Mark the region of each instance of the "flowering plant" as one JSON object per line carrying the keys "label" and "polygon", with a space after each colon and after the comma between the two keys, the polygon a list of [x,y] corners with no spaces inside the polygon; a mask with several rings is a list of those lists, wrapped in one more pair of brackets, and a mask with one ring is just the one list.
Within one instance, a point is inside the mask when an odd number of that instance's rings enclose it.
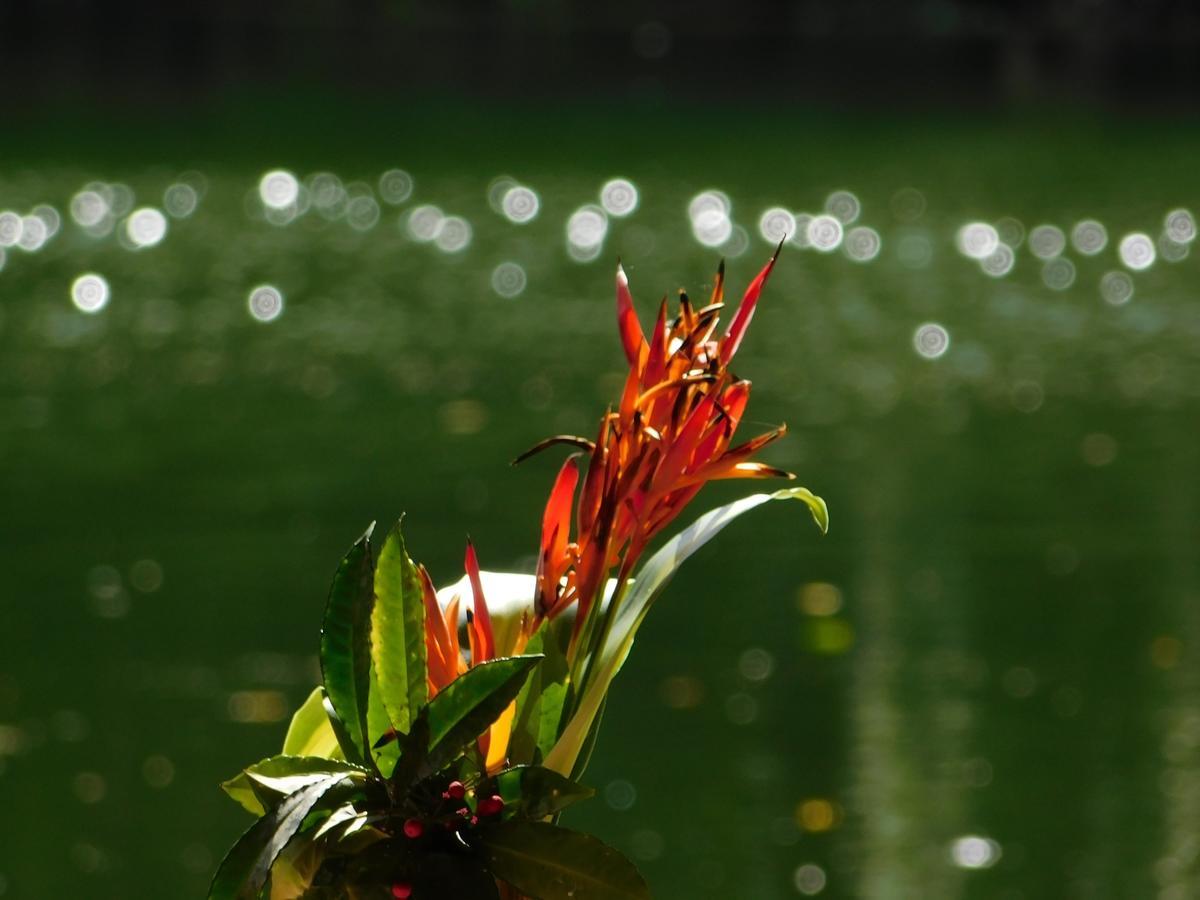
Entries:
{"label": "flowering plant", "polygon": [[643,619],[680,564],[736,517],[772,499],[803,501],[823,532],[829,524],[825,503],[803,487],[756,494],[708,512],[638,566],[649,544],[711,479],[794,476],[752,459],[759,449],[784,434],[783,426],[734,446],[732,440],[748,401],[751,384],[728,372],[776,259],[774,255],[747,289],[726,332],[716,334],[724,288],[724,267],[719,268],[709,304],[697,309],[682,292],[677,315],[669,320],[665,299],[649,339],[640,326],[623,269],[616,276],[618,325],[629,369],[619,404],[602,417],[595,441],[564,434],[547,439],[520,458],[561,443],[579,448],[560,468],[544,510],[535,575],[482,572],[473,545],[467,544],[463,579],[439,592],[425,568],[409,558],[399,522],[374,552],[369,528],[341,561],[329,593],[320,645],[322,683],[294,715],[280,754],[253,764],[222,787],[258,819],[226,855],[212,882],[209,898],[405,898],[631,900],[650,896],[633,863],[595,838],[557,825],[561,810],[593,793],[579,783],[594,744],[609,686],[626,658]]}

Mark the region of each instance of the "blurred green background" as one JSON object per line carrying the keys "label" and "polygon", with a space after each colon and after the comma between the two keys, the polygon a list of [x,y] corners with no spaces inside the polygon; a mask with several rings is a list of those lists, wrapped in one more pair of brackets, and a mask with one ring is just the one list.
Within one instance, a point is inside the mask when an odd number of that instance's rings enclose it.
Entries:
{"label": "blurred green background", "polygon": [[[1154,109],[1069,96],[1013,105],[1003,90],[979,107],[903,79],[901,106],[831,76],[858,104],[838,109],[805,100],[791,75],[772,93],[744,85],[712,99],[683,89],[689,27],[666,19],[650,45],[642,22],[614,27],[650,74],[600,90],[577,71],[537,93],[526,82],[570,66],[526,63],[518,92],[446,90],[422,80],[410,93],[320,84],[164,85],[145,73],[191,71],[127,59],[94,88],[57,81],[19,102],[0,162],[0,553],[4,646],[0,662],[0,897],[201,897],[219,857],[248,823],[216,787],[244,764],[277,751],[290,713],[314,685],[320,612],[336,561],[368,522],[406,514],[410,549],[441,584],[458,579],[468,532],[486,569],[532,570],[540,512],[558,460],[507,461],[548,433],[587,433],[620,386],[624,363],[614,322],[613,269],[622,258],[646,323],[663,295],[684,287],[702,297],[722,256],[736,297],[786,230],[789,237],[736,369],[755,384],[745,432],[786,421],[791,433],[765,456],[829,501],[833,527],[822,539],[801,509],[769,508],[737,524],[688,564],[648,622],[616,687],[588,779],[599,795],[567,817],[631,854],[660,898],[1189,898],[1200,894],[1199,543],[1200,334],[1195,237],[1197,127],[1169,69]],[[946,77],[971,69],[970,35],[944,35]],[[680,521],[758,487],[712,485]],[[764,19],[734,40],[729,58],[753,66]]]}

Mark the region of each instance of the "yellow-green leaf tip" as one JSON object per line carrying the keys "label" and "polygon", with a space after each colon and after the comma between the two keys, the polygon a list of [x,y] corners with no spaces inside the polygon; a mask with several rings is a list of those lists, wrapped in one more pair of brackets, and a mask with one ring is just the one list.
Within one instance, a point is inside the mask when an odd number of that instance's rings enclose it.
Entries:
{"label": "yellow-green leaf tip", "polygon": [[780,490],[771,495],[775,499],[794,499],[805,503],[809,509],[816,523],[823,534],[828,533],[829,523],[829,517],[828,508],[824,500],[804,487],[798,487]]}

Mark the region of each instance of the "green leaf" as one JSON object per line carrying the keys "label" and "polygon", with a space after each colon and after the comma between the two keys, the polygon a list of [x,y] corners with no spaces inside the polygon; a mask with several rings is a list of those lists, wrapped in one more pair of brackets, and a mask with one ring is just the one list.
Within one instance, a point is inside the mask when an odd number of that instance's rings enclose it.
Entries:
{"label": "green leaf", "polygon": [[428,717],[429,705],[420,710],[408,735],[399,735],[400,754],[391,779],[397,794],[406,791],[419,776],[428,758],[430,733]]}
{"label": "green leaf", "polygon": [[439,692],[428,705],[429,739],[429,767],[435,772],[488,728],[515,699],[531,669],[543,659],[543,655],[524,655],[488,660],[472,667]]}
{"label": "green leaf", "polygon": [[805,488],[791,488],[767,494],[755,494],[706,513],[669,541],[643,565],[608,627],[602,634],[602,644],[589,665],[585,687],[570,721],[544,763],[549,768],[576,777],[582,773],[578,763],[582,749],[613,679],[629,654],[637,631],[653,603],[685,560],[714,537],[728,524],[746,512],[772,500],[791,499],[805,503],[823,533],[828,530],[828,512],[825,502]]}
{"label": "green leaf", "polygon": [[417,711],[427,700],[427,682],[423,587],[419,571],[407,554],[401,530],[401,523],[397,522],[388,535],[380,552],[374,576],[375,603],[371,618],[371,652],[379,682],[381,698],[393,727],[402,732],[408,731]]}
{"label": "green leaf", "polygon": [[267,808],[283,796],[336,774],[357,778],[365,778],[368,774],[366,770],[348,763],[321,757],[300,757],[285,755],[278,755],[255,763],[221,785],[227,794],[250,812],[260,816],[265,814]]}
{"label": "green leaf", "polygon": [[545,900],[650,900],[649,890],[635,866],[622,854],[591,836],[546,823],[514,820],[486,827],[480,831],[483,855],[492,874],[524,894]]}
{"label": "green leaf", "polygon": [[341,755],[340,747],[323,704],[324,688],[317,686],[293,716],[284,741],[282,753],[289,756],[315,756],[335,758]]}
{"label": "green leaf", "polygon": [[553,771],[540,766],[519,766],[502,771],[495,776],[496,791],[505,801],[505,810],[526,819],[536,820],[550,817],[576,802],[589,798],[594,795],[594,789],[579,784]]}
{"label": "green leaf", "polygon": [[301,828],[305,819],[331,789],[344,779],[344,775],[340,773],[322,779],[284,798],[278,805],[263,816],[243,835],[228,853],[217,870],[209,889],[208,900],[240,900],[257,897],[265,884],[275,860]]}
{"label": "green leaf", "polygon": [[347,759],[364,762],[370,757],[367,720],[370,666],[370,623],[373,600],[373,570],[369,540],[370,527],[343,559],[335,575],[327,604],[321,638],[320,661],[326,695],[340,721],[348,745],[342,744]]}
{"label": "green leaf", "polygon": [[[368,734],[373,736],[378,735],[385,735],[394,730],[391,718],[384,707],[376,669],[372,667],[370,671],[368,703]],[[370,751],[376,768],[384,779],[391,777],[396,765],[400,750],[399,746],[394,740],[380,744],[372,744]]]}
{"label": "green leaf", "polygon": [[365,823],[367,813],[359,811],[352,802],[341,806],[334,810],[320,825],[313,834],[313,840],[320,839],[340,825],[344,825],[359,818]]}
{"label": "green leaf", "polygon": [[566,615],[554,620],[547,620],[530,639],[526,647],[526,653],[543,653],[546,658],[529,677],[517,698],[517,708],[510,745],[509,757],[515,764],[539,762],[550,750],[558,738],[563,706],[568,693],[569,667],[565,653],[566,642],[569,638],[571,623]]}

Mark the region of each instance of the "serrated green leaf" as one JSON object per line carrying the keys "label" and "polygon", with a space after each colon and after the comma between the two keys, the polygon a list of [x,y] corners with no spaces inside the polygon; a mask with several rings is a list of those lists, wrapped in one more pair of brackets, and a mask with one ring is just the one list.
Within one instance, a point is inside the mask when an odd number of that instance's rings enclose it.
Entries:
{"label": "serrated green leaf", "polygon": [[827,530],[829,522],[826,503],[806,488],[791,488],[767,494],[755,494],[705,513],[690,526],[671,539],[642,566],[603,636],[603,643],[589,664],[583,694],[578,699],[571,719],[543,764],[575,778],[581,774],[580,755],[613,679],[629,654],[637,631],[652,605],[683,562],[739,516],[769,501],[784,499],[798,500],[804,503],[823,532]]}
{"label": "serrated green leaf", "polygon": [[555,815],[569,806],[594,795],[594,789],[579,784],[553,771],[540,766],[517,766],[498,773],[494,779],[497,792],[505,801],[505,810],[521,818],[533,820],[544,819]]}
{"label": "serrated green leaf", "polygon": [[436,695],[427,706],[429,727],[429,758],[426,765],[435,772],[486,730],[515,699],[530,672],[544,657],[540,654],[500,658],[486,661],[472,667]]}
{"label": "serrated green leaf", "polygon": [[479,832],[483,855],[492,874],[524,894],[545,900],[650,900],[648,887],[634,865],[620,853],[592,836],[546,823],[514,820],[482,828]]}
{"label": "serrated green leaf", "polygon": [[343,755],[323,704],[324,690],[318,685],[292,717],[283,745],[282,754],[290,756],[315,756],[331,758],[338,758]]}
{"label": "serrated green leaf", "polygon": [[370,624],[374,593],[369,528],[345,556],[336,572],[327,604],[321,638],[320,661],[326,696],[340,721],[346,743],[341,747],[349,760],[365,762],[370,757],[367,720],[370,666]]}
{"label": "serrated green leaf", "polygon": [[214,876],[208,893],[209,900],[243,900],[257,897],[265,884],[275,860],[296,834],[308,816],[326,794],[346,776],[339,773],[312,784],[286,797],[245,832],[225,857]]}
{"label": "serrated green leaf", "polygon": [[348,763],[321,757],[300,757],[285,755],[278,755],[255,763],[221,785],[227,794],[250,812],[260,816],[281,797],[335,774],[345,775],[351,778],[365,778],[368,774],[366,770]]}
{"label": "serrated green leaf", "polygon": [[422,579],[416,566],[407,553],[398,521],[388,535],[380,552],[374,575],[375,604],[372,613],[372,657],[379,684],[381,698],[393,728],[407,733],[418,709],[427,701],[427,688],[425,629],[425,611]]}
{"label": "serrated green leaf", "polygon": [[[384,735],[393,730],[390,716],[384,707],[376,671],[373,665],[369,677],[368,735]],[[401,749],[394,740],[380,745],[374,743],[370,749],[376,768],[384,779],[392,777]]]}

